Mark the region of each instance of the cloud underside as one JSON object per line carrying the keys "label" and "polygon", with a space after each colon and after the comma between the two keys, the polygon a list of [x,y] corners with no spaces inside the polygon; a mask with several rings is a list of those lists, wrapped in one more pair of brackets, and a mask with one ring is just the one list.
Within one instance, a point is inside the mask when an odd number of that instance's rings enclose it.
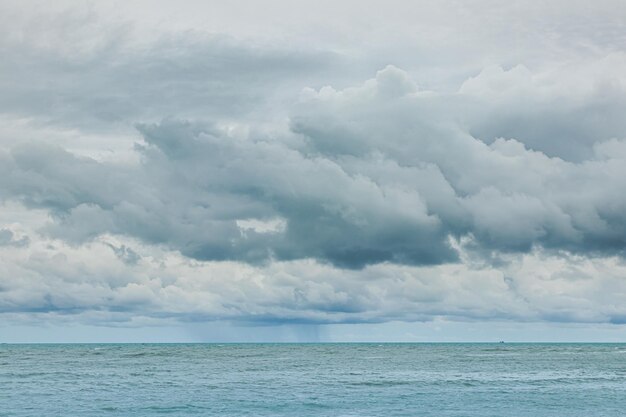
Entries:
{"label": "cloud underside", "polygon": [[[626,232],[626,53],[612,51],[596,59],[532,70],[524,66],[486,66],[449,91],[423,90],[410,73],[392,65],[372,72],[372,79],[356,81],[349,76],[348,58],[337,52],[291,50],[250,45],[224,36],[186,35],[130,48],[121,32],[81,51],[56,51],[44,44],[5,40],[0,43],[8,58],[0,69],[0,111],[5,122],[0,152],[0,198],[6,212],[0,219],[0,313],[17,317],[80,316],[95,322],[125,322],[131,317],[190,321],[217,319],[330,323],[448,318],[622,322],[626,315],[618,300],[624,295]],[[90,147],[87,138],[122,135],[129,138],[120,149]]]}

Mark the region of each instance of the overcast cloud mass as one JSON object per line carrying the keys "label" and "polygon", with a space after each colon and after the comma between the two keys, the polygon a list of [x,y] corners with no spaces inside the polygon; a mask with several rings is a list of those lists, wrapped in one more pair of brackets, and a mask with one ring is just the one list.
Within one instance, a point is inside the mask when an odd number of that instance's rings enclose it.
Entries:
{"label": "overcast cloud mass", "polygon": [[182,2],[175,10],[168,2],[0,2],[0,316],[6,326],[46,326],[162,327],[211,322],[248,326],[414,323],[424,322],[537,323],[620,327],[626,320],[626,6],[621,1],[579,2],[484,2],[304,2],[297,7],[290,2]]}

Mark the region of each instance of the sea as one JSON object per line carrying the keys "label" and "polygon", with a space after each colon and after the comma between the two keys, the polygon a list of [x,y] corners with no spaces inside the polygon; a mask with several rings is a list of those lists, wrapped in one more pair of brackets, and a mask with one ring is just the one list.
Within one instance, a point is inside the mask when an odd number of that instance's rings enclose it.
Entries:
{"label": "sea", "polygon": [[436,416],[480,417],[532,416],[579,417],[626,416],[626,345],[622,344],[371,344],[66,344],[0,345],[0,416],[291,416]]}

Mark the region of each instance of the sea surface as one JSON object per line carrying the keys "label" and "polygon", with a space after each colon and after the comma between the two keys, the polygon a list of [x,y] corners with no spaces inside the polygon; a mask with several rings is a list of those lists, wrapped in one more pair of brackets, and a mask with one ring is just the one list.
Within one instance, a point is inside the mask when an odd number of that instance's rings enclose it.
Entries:
{"label": "sea surface", "polygon": [[626,416],[626,345],[620,344],[103,344],[58,345],[0,345],[0,416],[351,416],[531,416],[580,417]]}

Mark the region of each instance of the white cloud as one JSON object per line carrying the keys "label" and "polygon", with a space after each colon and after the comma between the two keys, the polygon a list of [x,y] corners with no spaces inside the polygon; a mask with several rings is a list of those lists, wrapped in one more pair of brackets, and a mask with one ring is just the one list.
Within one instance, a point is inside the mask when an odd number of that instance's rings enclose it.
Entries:
{"label": "white cloud", "polygon": [[[251,322],[343,323],[348,322],[429,321],[441,318],[448,320],[492,320],[621,323],[626,319],[626,310],[621,301],[626,294],[626,285],[622,279],[626,271],[626,264],[617,257],[584,257],[534,251],[527,254],[502,256],[500,266],[469,260],[463,244],[456,247],[462,251],[463,263],[421,267],[381,264],[358,270],[346,271],[309,260],[271,263],[265,266],[252,266],[231,262],[194,262],[176,253],[115,236],[104,236],[93,242],[75,248],[57,240],[34,238],[30,247],[1,246],[0,253],[2,259],[0,305],[3,317],[13,323],[49,321],[53,323],[68,319],[85,324],[107,325],[111,321],[126,325],[140,325],[142,317],[163,324],[181,321],[229,320]],[[128,263],[114,248],[123,245],[137,253],[136,262]]]}

